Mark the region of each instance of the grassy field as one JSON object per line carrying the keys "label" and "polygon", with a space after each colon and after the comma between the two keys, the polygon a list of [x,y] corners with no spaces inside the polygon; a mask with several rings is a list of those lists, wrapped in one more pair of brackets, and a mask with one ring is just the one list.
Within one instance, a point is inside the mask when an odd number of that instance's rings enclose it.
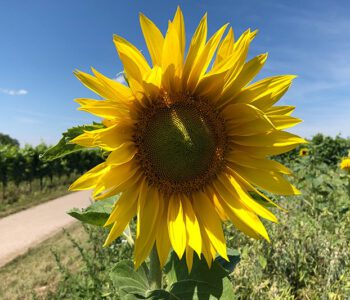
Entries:
{"label": "grassy field", "polygon": [[[79,252],[74,247],[67,235],[61,232],[32,249],[26,254],[19,257],[10,263],[0,269],[0,299],[6,300],[25,299],[31,299],[36,298],[41,299],[46,297],[50,292],[55,290],[58,283],[62,278],[62,274],[59,269],[56,259],[52,251],[59,254],[61,263],[69,267],[69,270],[73,272],[78,270],[82,263],[80,259]],[[88,235],[78,222],[68,229],[71,236],[84,246],[87,246]]]}

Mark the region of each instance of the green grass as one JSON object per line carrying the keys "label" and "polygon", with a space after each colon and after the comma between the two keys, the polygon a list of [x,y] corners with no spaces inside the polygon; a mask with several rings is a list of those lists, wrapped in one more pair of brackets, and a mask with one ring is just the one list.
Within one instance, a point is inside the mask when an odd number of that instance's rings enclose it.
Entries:
{"label": "green grass", "polygon": [[[66,234],[60,232],[36,247],[32,249],[24,255],[17,258],[0,269],[0,299],[6,300],[27,299],[33,299],[34,294],[39,299],[45,298],[48,293],[55,290],[58,283],[62,278],[62,274],[59,269],[54,255],[51,250],[60,253],[60,260],[71,272],[75,272],[79,270],[82,264],[79,253],[72,244]],[[68,230],[72,237],[78,241],[82,245],[86,245],[88,235],[79,223],[71,226]]]}

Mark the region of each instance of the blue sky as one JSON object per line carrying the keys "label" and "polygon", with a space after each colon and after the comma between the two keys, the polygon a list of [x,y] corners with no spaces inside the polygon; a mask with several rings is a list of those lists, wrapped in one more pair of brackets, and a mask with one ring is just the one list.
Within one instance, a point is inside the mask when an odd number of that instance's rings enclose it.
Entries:
{"label": "blue sky", "polygon": [[138,20],[138,13],[142,12],[150,18],[165,32],[168,19],[172,18],[179,3],[184,13],[188,40],[203,14],[208,11],[209,32],[211,34],[227,21],[234,27],[236,37],[248,28],[259,29],[259,33],[251,46],[250,57],[265,52],[269,53],[268,61],[258,78],[280,74],[297,74],[298,78],[280,103],[298,106],[294,114],[305,121],[293,130],[307,138],[318,132],[333,135],[340,133],[344,136],[350,136],[350,1],[272,1],[266,0],[234,1],[230,0],[156,1],[81,1],[13,1],[0,1],[0,132],[9,134],[22,143],[37,144],[42,140],[48,143],[55,143],[66,128],[95,120],[91,115],[76,110],[77,105],[72,99],[80,97],[95,97],[72,74],[74,68],[89,72],[91,65],[111,78],[123,70],[112,41],[112,35],[116,33],[126,38],[142,50],[146,50]]}

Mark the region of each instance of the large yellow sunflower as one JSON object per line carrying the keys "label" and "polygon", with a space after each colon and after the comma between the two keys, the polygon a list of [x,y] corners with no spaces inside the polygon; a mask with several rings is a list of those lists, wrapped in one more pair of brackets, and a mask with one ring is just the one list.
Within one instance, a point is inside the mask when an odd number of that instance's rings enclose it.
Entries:
{"label": "large yellow sunflower", "polygon": [[128,86],[110,79],[93,69],[94,76],[77,70],[76,75],[82,83],[106,100],[77,99],[80,109],[101,117],[106,128],[85,132],[71,142],[88,147],[98,147],[111,152],[106,161],[93,168],[72,184],[71,190],[93,189],[93,197],[98,200],[122,193],[105,226],[112,225],[106,245],[121,235],[131,219],[136,215],[137,221],[134,261],[137,268],[145,259],[155,244],[162,266],[165,262],[172,247],[180,258],[185,254],[188,266],[191,270],[193,253],[203,254],[209,266],[217,254],[227,259],[226,245],[221,223],[229,220],[240,230],[251,237],[270,239],[259,217],[275,222],[277,217],[251,197],[252,192],[258,193],[269,201],[258,189],[263,189],[276,194],[291,195],[300,193],[284,178],[291,173],[287,168],[266,157],[289,151],[305,141],[297,136],[281,130],[301,122],[290,116],[293,106],[273,106],[287,90],[295,76],[284,75],[267,78],[248,85],[266,62],[267,54],[262,54],[246,62],[249,46],[257,31],[246,30],[236,41],[231,27],[223,38],[228,25],[224,25],[207,42],[207,15],[203,17],[192,38],[185,56],[185,27],[182,13],[179,7],[173,20],[169,22],[165,37],[150,19],[140,14],[141,27],[152,62],[152,67],[139,50],[120,36],[114,36],[114,42],[123,65]]}

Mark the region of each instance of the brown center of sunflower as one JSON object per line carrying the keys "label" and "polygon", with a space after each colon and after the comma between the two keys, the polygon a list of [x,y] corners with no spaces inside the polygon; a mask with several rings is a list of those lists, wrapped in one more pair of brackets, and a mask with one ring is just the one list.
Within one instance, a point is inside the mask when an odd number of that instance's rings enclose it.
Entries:
{"label": "brown center of sunflower", "polygon": [[165,95],[140,111],[135,133],[135,142],[138,148],[137,158],[149,184],[155,185],[165,193],[188,193],[202,188],[212,180],[222,168],[226,141],[223,121],[208,103],[189,96],[180,96],[174,101]]}

